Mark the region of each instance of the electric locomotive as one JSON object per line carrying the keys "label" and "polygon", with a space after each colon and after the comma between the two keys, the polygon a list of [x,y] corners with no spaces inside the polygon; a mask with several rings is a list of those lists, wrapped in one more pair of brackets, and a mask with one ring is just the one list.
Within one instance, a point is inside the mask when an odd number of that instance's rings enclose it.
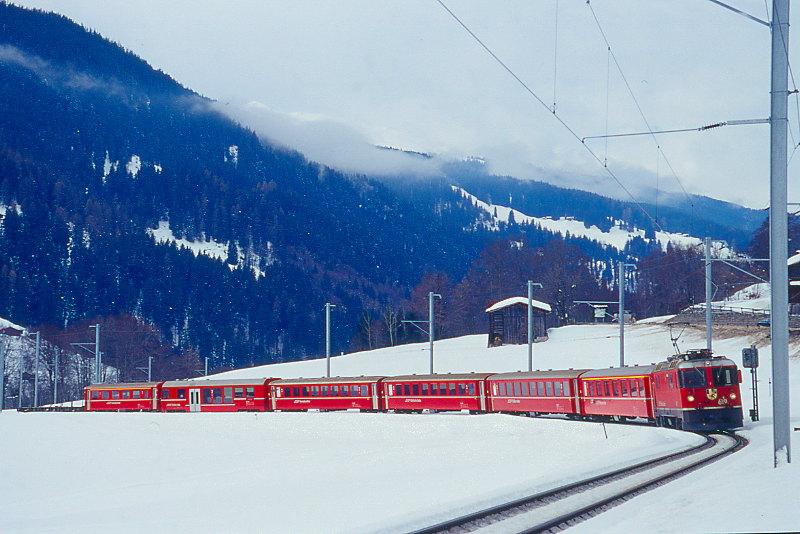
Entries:
{"label": "electric locomotive", "polygon": [[698,349],[670,357],[664,362],[658,363],[652,372],[651,379],[654,402],[654,416],[658,425],[692,431],[728,430],[743,427],[743,416],[740,391],[741,373],[730,359],[720,356],[714,356],[709,349]]}

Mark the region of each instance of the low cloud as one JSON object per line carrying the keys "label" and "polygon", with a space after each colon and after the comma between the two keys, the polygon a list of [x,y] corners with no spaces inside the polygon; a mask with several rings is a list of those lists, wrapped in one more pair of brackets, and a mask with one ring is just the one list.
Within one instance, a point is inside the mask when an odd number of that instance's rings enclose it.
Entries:
{"label": "low cloud", "polygon": [[0,45],[0,64],[4,63],[21,67],[35,74],[47,85],[85,91],[90,90],[100,91],[124,97],[126,94],[121,85],[113,81],[102,80],[85,72],[77,71],[71,68],[58,67],[39,57],[12,45]]}
{"label": "low cloud", "polygon": [[243,105],[212,103],[212,108],[250,129],[269,143],[299,151],[311,160],[345,172],[384,176],[432,176],[441,174],[439,159],[377,147],[356,129],[326,117],[317,115],[294,113],[279,113],[257,100]]}

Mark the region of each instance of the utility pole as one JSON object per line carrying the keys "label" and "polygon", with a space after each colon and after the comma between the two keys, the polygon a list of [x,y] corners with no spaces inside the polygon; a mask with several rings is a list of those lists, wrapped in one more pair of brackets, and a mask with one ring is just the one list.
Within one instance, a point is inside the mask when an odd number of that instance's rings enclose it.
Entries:
{"label": "utility pole", "polygon": [[705,237],[704,241],[705,259],[705,290],[706,306],[705,310],[706,330],[706,347],[710,352],[712,349],[712,337],[713,333],[712,320],[712,296],[711,241],[711,237]]}
{"label": "utility pole", "polygon": [[153,356],[148,356],[147,380],[147,381],[151,383],[152,373],[152,364]]}
{"label": "utility pole", "polygon": [[33,407],[36,408],[38,407],[38,389],[39,367],[39,363],[41,343],[41,336],[39,330],[35,334],[35,351],[34,374],[34,392]]}
{"label": "utility pole", "polygon": [[430,371],[430,375],[434,373],[434,299],[437,298],[441,299],[441,295],[429,292],[429,340]]}
{"label": "utility pole", "polygon": [[4,409],[5,393],[5,360],[7,344],[8,342],[5,335],[0,335],[0,415]]}
{"label": "utility pole", "polygon": [[59,356],[60,350],[56,347],[54,351],[54,371],[53,394],[53,404],[58,404],[58,391],[59,369]]}
{"label": "utility pole", "polygon": [[619,308],[618,317],[620,336],[619,352],[620,360],[620,367],[624,367],[624,341],[625,319],[624,297],[625,287],[625,272],[627,267],[634,267],[634,264],[628,264],[621,260],[618,263],[619,278],[618,282],[619,286],[619,293],[618,304]]}
{"label": "utility pole", "polygon": [[771,28],[771,93],[770,134],[770,282],[771,290],[770,323],[772,346],[772,356],[774,459],[775,468],[784,460],[791,463],[790,407],[789,402],[788,326],[788,264],[787,191],[787,141],[789,10],[789,0],[773,0]]}
{"label": "utility pole", "polygon": [[533,371],[533,344],[534,340],[533,307],[533,287],[536,286],[543,288],[542,284],[528,280],[527,284],[528,294],[528,367],[528,371]]}
{"label": "utility pole", "polygon": [[331,374],[330,360],[331,352],[331,339],[330,322],[331,314],[330,316],[331,309],[335,307],[335,305],[330,303],[325,303],[325,314],[326,336],[326,377],[330,378]]}
{"label": "utility pole", "polygon": [[[19,366],[18,373],[19,383],[18,392],[18,409],[22,409],[23,397],[23,373],[25,360],[24,355],[24,351],[20,350],[19,357],[18,368]],[[22,335],[27,335],[26,333]]]}
{"label": "utility pole", "polygon": [[102,382],[102,375],[101,370],[102,364],[100,348],[100,323],[88,326],[95,329],[95,342],[94,346],[95,352],[95,383],[98,384]]}
{"label": "utility pole", "polygon": [[205,357],[205,361],[204,376],[208,376],[209,358],[210,357]]}

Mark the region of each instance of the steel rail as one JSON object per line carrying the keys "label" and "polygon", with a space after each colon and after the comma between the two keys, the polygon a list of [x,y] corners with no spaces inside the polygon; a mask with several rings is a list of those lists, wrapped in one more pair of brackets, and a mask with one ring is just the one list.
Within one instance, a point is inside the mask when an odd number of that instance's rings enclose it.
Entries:
{"label": "steel rail", "polygon": [[[701,434],[707,439],[703,444],[606,473],[568,484],[550,490],[514,500],[413,531],[412,534],[428,534],[452,532],[467,532],[507,520],[511,517],[528,512],[537,505],[546,505],[577,494],[589,489],[596,488],[641,472],[691,456],[715,447],[720,441],[713,436]],[[522,530],[526,534],[566,528],[597,514],[638,494],[665,483],[739,450],[747,444],[746,440],[737,435],[716,432],[734,438],[734,445],[709,456],[704,457],[683,467],[631,487],[590,504]]]}

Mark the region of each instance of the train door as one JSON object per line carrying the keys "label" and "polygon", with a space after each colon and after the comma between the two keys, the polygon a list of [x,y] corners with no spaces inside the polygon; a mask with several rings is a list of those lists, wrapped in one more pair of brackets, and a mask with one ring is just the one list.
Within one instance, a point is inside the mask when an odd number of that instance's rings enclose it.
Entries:
{"label": "train door", "polygon": [[189,389],[189,412],[200,412],[200,389]]}
{"label": "train door", "polygon": [[480,381],[476,384],[479,394],[479,402],[480,410],[486,412],[486,395],[485,389],[487,382]]}
{"label": "train door", "polygon": [[379,408],[378,397],[378,384],[376,383],[371,384],[372,390],[372,409],[374,410],[378,410]]}

